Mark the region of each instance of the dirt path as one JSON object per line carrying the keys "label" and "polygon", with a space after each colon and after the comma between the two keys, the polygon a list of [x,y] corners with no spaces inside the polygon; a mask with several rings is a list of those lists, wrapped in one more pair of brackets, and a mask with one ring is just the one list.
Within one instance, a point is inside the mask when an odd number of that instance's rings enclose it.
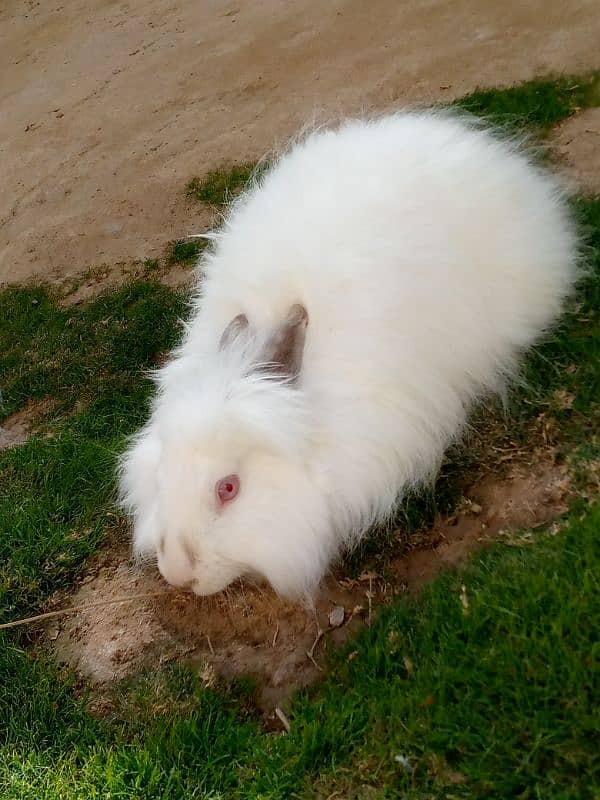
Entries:
{"label": "dirt path", "polygon": [[187,206],[182,190],[187,180],[225,160],[244,159],[261,155],[313,114],[329,116],[362,109],[390,107],[408,101],[450,98],[482,85],[506,84],[554,71],[580,72],[599,66],[600,17],[596,0],[535,0],[527,3],[486,0],[433,0],[398,3],[393,0],[338,0],[325,4],[316,0],[246,2],[242,0],[171,3],[161,0],[72,0],[67,4],[6,0],[0,12],[0,282],[17,281],[36,275],[69,275],[90,266],[157,255],[167,240],[191,232],[208,223],[195,206]]}

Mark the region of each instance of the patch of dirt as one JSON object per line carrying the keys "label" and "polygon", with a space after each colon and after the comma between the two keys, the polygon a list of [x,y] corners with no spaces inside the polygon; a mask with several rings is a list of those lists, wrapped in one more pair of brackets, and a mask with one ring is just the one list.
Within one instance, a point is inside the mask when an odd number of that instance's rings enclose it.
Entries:
{"label": "patch of dirt", "polygon": [[46,413],[52,408],[53,402],[50,398],[39,402],[29,402],[25,408],[6,418],[0,426],[0,450],[16,447],[25,443],[28,439],[38,419]]}
{"label": "patch of dirt", "polygon": [[150,593],[168,592],[165,584],[155,571],[137,569],[130,563],[124,550],[106,554],[80,585],[71,600],[61,598],[60,605],[89,605],[89,609],[49,624],[45,631],[58,660],[71,666],[99,688],[128,675],[176,660],[185,660],[228,679],[251,673],[258,683],[258,704],[266,713],[283,704],[293,691],[321,676],[324,651],[348,640],[359,628],[370,623],[379,606],[399,594],[416,592],[442,570],[461,561],[475,548],[486,544],[502,532],[545,524],[566,510],[565,499],[570,485],[566,468],[545,462],[522,471],[516,468],[503,480],[487,478],[468,489],[464,501],[454,516],[440,520],[415,549],[393,562],[389,579],[367,572],[355,580],[336,573],[325,581],[313,608],[280,600],[268,589],[241,582],[215,597],[201,598],[176,591],[120,604],[91,607],[92,603]]}
{"label": "patch of dirt", "polygon": [[154,268],[149,268],[142,262],[125,262],[114,264],[106,264],[88,271],[82,275],[65,278],[55,277],[52,282],[58,291],[61,306],[67,307],[81,304],[102,292],[121,285],[128,280],[139,279],[158,280],[174,289],[190,289],[194,281],[194,273],[192,264],[158,265]]}
{"label": "patch of dirt", "polygon": [[600,107],[583,110],[567,120],[556,129],[551,136],[549,142],[551,149],[560,170],[575,189],[592,195],[600,194]]}
{"label": "patch of dirt", "polygon": [[0,7],[0,186],[0,283],[75,274],[97,265],[159,256],[167,240],[202,231],[214,221],[212,212],[186,200],[185,182],[225,162],[252,160],[270,150],[310,119],[454,98],[480,86],[506,85],[552,72],[582,73],[598,67],[599,18],[597,0],[534,0],[524,3],[513,0],[433,0],[400,4],[394,0],[277,1],[231,4],[212,2],[171,3],[166,0],[80,0],[59,4],[29,0]]}
{"label": "patch of dirt", "polygon": [[424,544],[393,563],[394,572],[410,592],[416,592],[437,575],[446,567],[456,565],[478,546],[488,543],[499,535],[521,528],[533,528],[547,523],[566,510],[565,500],[569,487],[567,467],[541,463],[531,471],[529,467],[515,467],[507,479],[500,481],[492,477],[485,478],[467,490],[462,504],[453,516],[441,520],[432,528]]}

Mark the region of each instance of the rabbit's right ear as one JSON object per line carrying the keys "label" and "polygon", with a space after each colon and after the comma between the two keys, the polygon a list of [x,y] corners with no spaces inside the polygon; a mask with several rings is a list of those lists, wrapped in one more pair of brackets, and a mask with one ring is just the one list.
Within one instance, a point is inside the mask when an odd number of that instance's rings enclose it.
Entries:
{"label": "rabbit's right ear", "polygon": [[282,325],[275,330],[266,344],[262,359],[263,363],[263,371],[288,379],[293,382],[298,378],[301,369],[307,328],[309,319],[305,307],[299,304],[295,304],[290,307],[287,316]]}
{"label": "rabbit's right ear", "polygon": [[233,319],[231,321],[225,329],[221,337],[219,347],[221,351],[226,349],[234,342],[235,342],[242,333],[247,333],[249,324],[247,316],[243,313],[238,315]]}

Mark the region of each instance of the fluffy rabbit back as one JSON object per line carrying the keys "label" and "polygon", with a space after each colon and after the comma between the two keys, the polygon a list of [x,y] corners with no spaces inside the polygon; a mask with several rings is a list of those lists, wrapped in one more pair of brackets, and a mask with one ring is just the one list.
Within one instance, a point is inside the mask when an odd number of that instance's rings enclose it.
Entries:
{"label": "fluffy rabbit back", "polygon": [[556,319],[577,275],[577,237],[557,182],[531,164],[513,143],[498,139],[464,118],[429,112],[399,114],[368,121],[351,121],[336,129],[317,132],[291,149],[265,178],[235,204],[213,252],[203,263],[206,276],[189,345],[192,350],[214,347],[214,340],[230,319],[243,308],[259,329],[272,327],[294,301],[304,304],[310,316],[301,383],[317,424],[319,458],[337,478],[340,526],[350,535],[391,510],[401,488],[428,480],[437,470],[445,448],[462,430],[470,404],[484,393],[500,389],[506,377],[514,373],[520,356]]}

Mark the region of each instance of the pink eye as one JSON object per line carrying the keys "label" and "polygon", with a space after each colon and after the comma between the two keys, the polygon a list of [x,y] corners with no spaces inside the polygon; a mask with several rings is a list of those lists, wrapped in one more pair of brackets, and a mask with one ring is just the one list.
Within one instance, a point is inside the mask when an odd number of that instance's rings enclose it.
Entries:
{"label": "pink eye", "polygon": [[232,474],[218,481],[215,488],[217,497],[220,503],[224,504],[233,500],[237,496],[240,486],[239,476]]}

